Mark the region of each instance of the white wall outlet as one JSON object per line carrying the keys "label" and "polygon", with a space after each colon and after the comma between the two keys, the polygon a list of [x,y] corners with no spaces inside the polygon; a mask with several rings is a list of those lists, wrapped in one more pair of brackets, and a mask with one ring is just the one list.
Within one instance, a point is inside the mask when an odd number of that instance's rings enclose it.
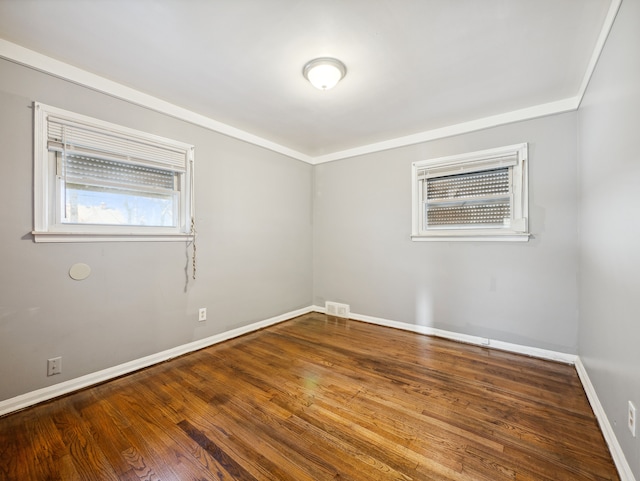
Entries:
{"label": "white wall outlet", "polygon": [[333,302],[326,302],[325,307],[325,311],[327,315],[344,318],[349,318],[350,314],[350,305]]}
{"label": "white wall outlet", "polygon": [[47,360],[47,376],[51,376],[57,374],[61,374],[62,370],[62,358],[60,357],[55,357],[57,358],[52,358]]}
{"label": "white wall outlet", "polygon": [[198,320],[201,321],[205,321],[207,318],[207,309],[205,308],[200,308],[199,311]]}
{"label": "white wall outlet", "polygon": [[634,405],[630,400],[628,403],[628,426],[631,433],[634,438],[636,435],[636,409]]}

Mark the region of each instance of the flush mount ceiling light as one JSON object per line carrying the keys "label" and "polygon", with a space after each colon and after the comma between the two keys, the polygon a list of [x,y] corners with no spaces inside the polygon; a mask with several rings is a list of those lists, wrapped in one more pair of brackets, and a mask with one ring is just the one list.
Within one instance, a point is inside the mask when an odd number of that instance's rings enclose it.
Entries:
{"label": "flush mount ceiling light", "polygon": [[327,90],[333,88],[346,74],[346,66],[340,61],[333,58],[318,58],[308,62],[303,69],[303,75],[313,86],[321,90]]}

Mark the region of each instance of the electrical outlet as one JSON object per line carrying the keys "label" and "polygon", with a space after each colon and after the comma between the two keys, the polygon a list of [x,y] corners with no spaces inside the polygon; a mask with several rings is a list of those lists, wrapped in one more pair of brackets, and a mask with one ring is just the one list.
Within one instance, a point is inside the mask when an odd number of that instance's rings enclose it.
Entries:
{"label": "electrical outlet", "polygon": [[345,318],[349,318],[350,314],[350,305],[333,302],[326,302],[325,306],[325,310],[326,314],[332,316]]}
{"label": "electrical outlet", "polygon": [[200,308],[199,311],[199,315],[198,320],[201,321],[205,321],[207,318],[207,309],[205,308]]}
{"label": "electrical outlet", "polygon": [[631,401],[628,401],[628,426],[631,433],[634,438],[636,435],[636,409],[634,405]]}
{"label": "electrical outlet", "polygon": [[52,358],[47,360],[47,376],[53,376],[51,375],[61,374],[62,370],[62,358],[60,357],[55,357],[57,358]]}

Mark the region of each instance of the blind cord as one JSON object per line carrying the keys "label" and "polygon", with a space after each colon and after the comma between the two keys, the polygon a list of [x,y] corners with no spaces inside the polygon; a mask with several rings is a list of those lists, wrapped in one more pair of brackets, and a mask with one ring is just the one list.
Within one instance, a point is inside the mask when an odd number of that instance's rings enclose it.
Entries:
{"label": "blind cord", "polygon": [[62,157],[62,173],[64,186],[63,195],[63,211],[61,214],[61,219],[68,219],[67,206],[67,151],[66,132],[66,128],[63,127],[62,132],[62,140],[63,144]]}
{"label": "blind cord", "polygon": [[195,281],[196,277],[196,250],[197,252],[196,240],[197,234],[195,226],[195,185],[194,162],[194,151],[192,147],[190,150],[190,158],[189,160],[191,164],[190,175],[190,190],[191,212],[191,235],[193,236],[192,245],[193,243],[192,262],[192,277]]}
{"label": "blind cord", "polygon": [[193,248],[192,255],[192,277],[195,281],[196,277],[196,249],[197,251],[196,242],[196,241],[195,218],[193,216],[191,219],[191,234],[193,237],[192,244]]}

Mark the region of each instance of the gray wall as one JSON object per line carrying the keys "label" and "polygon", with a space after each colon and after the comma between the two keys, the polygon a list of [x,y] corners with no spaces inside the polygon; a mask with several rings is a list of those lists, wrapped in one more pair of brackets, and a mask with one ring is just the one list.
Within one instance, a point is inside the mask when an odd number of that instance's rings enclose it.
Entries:
{"label": "gray wall", "polygon": [[[577,351],[577,214],[576,113],[569,113],[500,127],[478,132],[321,165],[315,169],[316,185],[314,211],[314,303],[322,306],[326,300],[348,303],[354,313],[417,324],[514,343],[572,353]],[[411,162],[513,144],[529,142],[530,229],[534,237],[527,243],[483,242],[411,242]]]}
{"label": "gray wall", "polygon": [[[73,378],[310,305],[312,300],[311,247],[312,166],[0,59],[0,137],[3,171],[0,183],[0,400]],[[33,203],[32,104],[34,100],[196,145],[197,279],[185,281],[186,247],[184,242],[34,244],[30,234],[33,227]],[[75,262],[85,262],[92,267],[91,277],[81,282],[71,280],[67,271]],[[63,356],[63,374],[46,378],[46,358]],[[208,307],[208,321],[200,323],[196,320],[199,307]]]}
{"label": "gray wall", "polygon": [[640,425],[637,429],[637,437],[633,438],[627,428],[627,402],[632,399],[640,415],[640,226],[637,216],[640,211],[640,157],[638,146],[640,135],[640,27],[640,0],[624,0],[578,114],[581,241],[579,262],[580,304],[579,353],[636,478],[640,480]]}
{"label": "gray wall", "polygon": [[[627,399],[640,408],[640,297],[637,293],[640,251],[637,247],[640,225],[633,217],[640,205],[640,162],[635,144],[640,124],[640,58],[629,47],[640,45],[640,0],[625,0],[579,112],[548,117],[313,167],[277,154],[0,59],[0,142],[5,176],[0,176],[0,396],[2,400],[306,306],[330,300],[351,304],[352,312],[570,353],[579,353],[636,476],[640,479],[640,437],[632,438],[626,427]],[[185,243],[34,244],[32,240],[32,104],[34,100],[196,145],[196,214],[198,225],[198,280],[186,279],[187,261]],[[411,204],[410,165],[413,161],[518,143],[530,142],[530,217],[532,238],[528,243],[410,242]],[[94,271],[85,282],[72,281],[66,272],[76,262],[87,262]],[[63,375],[46,378],[46,358],[63,355]],[[197,323],[197,308],[208,307],[209,321]]]}

